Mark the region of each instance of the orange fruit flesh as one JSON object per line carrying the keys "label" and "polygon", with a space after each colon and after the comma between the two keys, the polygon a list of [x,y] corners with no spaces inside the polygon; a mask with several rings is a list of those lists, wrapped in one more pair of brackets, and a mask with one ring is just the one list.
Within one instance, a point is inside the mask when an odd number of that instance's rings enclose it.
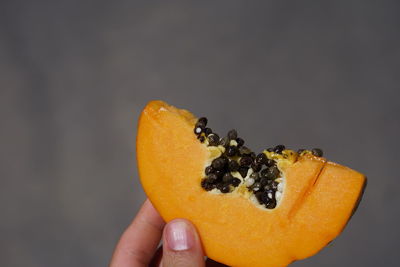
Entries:
{"label": "orange fruit flesh", "polygon": [[206,146],[200,143],[192,131],[197,120],[190,112],[173,107],[161,101],[152,101],[145,107],[140,118],[137,139],[137,156],[140,179],[146,194],[166,222],[176,218],[184,218],[190,220],[197,228],[207,256],[219,262],[233,266],[286,266],[292,261],[308,257],[316,253],[336,237],[343,229],[349,219],[362,192],[366,179],[362,174],[348,168],[311,155],[300,156],[296,162],[283,170],[286,180],[283,194],[280,203],[275,209],[269,210],[258,207],[250,200],[239,194],[214,194],[206,191],[199,185],[204,175],[205,163],[210,156]]}

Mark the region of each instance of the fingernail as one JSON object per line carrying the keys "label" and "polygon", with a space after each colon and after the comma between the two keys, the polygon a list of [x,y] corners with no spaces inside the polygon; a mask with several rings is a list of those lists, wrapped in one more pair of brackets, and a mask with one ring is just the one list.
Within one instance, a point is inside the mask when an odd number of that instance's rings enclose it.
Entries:
{"label": "fingernail", "polygon": [[190,249],[193,246],[194,242],[194,236],[189,225],[186,223],[182,221],[172,221],[167,225],[166,232],[166,239],[168,247],[172,250],[177,251],[182,251]]}

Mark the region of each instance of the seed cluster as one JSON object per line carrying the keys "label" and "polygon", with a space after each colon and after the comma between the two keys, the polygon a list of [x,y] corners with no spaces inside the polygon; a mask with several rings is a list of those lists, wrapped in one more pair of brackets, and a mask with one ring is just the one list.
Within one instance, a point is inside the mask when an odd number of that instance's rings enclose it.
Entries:
{"label": "seed cluster", "polygon": [[[194,132],[201,143],[205,143],[209,146],[222,147],[224,152],[218,157],[213,160],[210,165],[205,168],[205,176],[201,182],[201,187],[207,191],[216,189],[223,193],[227,193],[231,192],[242,183],[241,179],[234,177],[233,173],[238,172],[243,179],[243,183],[249,191],[253,193],[259,203],[269,209],[275,208],[282,192],[282,187],[281,180],[282,174],[278,168],[275,161],[267,157],[265,153],[256,154],[244,145],[245,141],[239,137],[236,130],[230,130],[225,137],[221,137],[212,131],[207,125],[208,119],[202,116],[195,125]],[[285,150],[285,145],[278,145],[266,150],[280,154]],[[312,153],[317,156],[322,156],[322,150],[313,148]]]}

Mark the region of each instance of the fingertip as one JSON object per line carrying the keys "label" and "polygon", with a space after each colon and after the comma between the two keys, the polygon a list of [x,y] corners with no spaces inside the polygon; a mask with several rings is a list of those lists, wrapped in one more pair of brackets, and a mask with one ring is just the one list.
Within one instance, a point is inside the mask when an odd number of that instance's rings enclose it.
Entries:
{"label": "fingertip", "polygon": [[163,256],[163,266],[204,266],[204,255],[199,237],[196,229],[194,225],[187,220],[183,219],[175,219],[166,224],[163,234],[164,251]]}
{"label": "fingertip", "polygon": [[189,221],[182,219],[175,219],[167,224],[164,231],[164,237],[166,245],[170,250],[175,251],[180,251],[189,250],[195,246],[197,241],[197,234],[195,229],[193,225]]}

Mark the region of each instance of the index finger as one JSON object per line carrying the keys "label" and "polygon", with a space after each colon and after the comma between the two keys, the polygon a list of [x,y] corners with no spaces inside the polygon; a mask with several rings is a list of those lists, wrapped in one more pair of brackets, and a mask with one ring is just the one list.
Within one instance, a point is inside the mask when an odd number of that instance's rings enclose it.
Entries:
{"label": "index finger", "polygon": [[148,199],[147,199],[142,206],[136,217],[128,228],[124,232],[119,241],[114,252],[110,265],[110,267],[125,267],[148,266],[160,241],[165,223]]}

